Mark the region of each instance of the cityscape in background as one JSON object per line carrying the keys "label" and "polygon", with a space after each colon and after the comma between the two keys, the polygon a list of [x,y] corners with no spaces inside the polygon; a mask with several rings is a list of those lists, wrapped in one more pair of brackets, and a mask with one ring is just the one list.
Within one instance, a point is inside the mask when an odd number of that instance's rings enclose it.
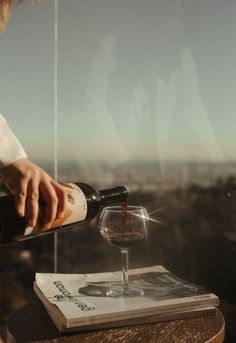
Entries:
{"label": "cityscape in background", "polygon": [[[172,190],[177,188],[184,189],[193,183],[202,187],[207,187],[211,186],[220,180],[224,180],[232,176],[236,176],[236,161],[222,162],[198,161],[128,161],[109,171],[109,164],[96,162],[83,162],[81,163],[72,161],[58,162],[58,181],[62,183],[71,182],[86,182],[99,188],[103,187],[106,182],[106,175],[112,175],[112,182],[126,185],[130,192],[148,192],[153,193]],[[38,160],[37,164],[44,169],[54,178],[54,162]],[[3,185],[0,191],[1,193],[5,188]]]}
{"label": "cityscape in background", "polygon": [[[236,161],[221,162],[197,161],[129,161],[117,166],[113,169],[109,170],[109,164],[96,162],[80,162],[68,161],[64,162],[62,161],[58,163],[58,177],[60,182],[74,182],[78,181],[90,183],[98,187],[103,186],[106,181],[106,175],[113,175],[112,182],[121,183],[127,186],[131,192],[156,192],[172,190],[176,188],[185,188],[192,184],[197,184],[203,187],[207,187],[212,185],[218,180],[223,180],[229,177],[236,175]],[[38,164],[44,168],[53,177],[54,167],[53,162],[37,161]]]}

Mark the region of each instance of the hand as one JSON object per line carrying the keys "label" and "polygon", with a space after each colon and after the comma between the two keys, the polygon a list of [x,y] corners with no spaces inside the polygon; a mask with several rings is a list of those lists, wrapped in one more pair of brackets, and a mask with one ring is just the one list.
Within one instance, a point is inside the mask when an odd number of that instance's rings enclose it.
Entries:
{"label": "hand", "polygon": [[22,217],[26,216],[28,226],[35,227],[37,221],[39,208],[39,195],[42,197],[46,205],[45,215],[43,222],[43,228],[48,229],[55,219],[63,217],[65,211],[66,199],[66,189],[54,180],[42,169],[27,159],[21,159],[0,170],[0,177],[3,179],[15,195],[16,210],[19,216]]}

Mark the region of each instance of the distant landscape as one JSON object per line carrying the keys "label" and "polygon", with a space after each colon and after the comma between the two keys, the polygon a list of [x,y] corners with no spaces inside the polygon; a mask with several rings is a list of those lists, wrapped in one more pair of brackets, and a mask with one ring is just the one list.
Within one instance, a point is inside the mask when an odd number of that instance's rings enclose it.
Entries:
{"label": "distant landscape", "polygon": [[[150,191],[174,189],[176,187],[180,187],[184,188],[190,184],[199,184],[203,186],[209,186],[217,180],[226,178],[236,174],[236,161],[219,162],[203,161],[161,161],[143,160],[139,161],[131,160],[118,165],[112,162],[112,169],[110,163],[95,161],[83,161],[79,162],[71,161],[58,161],[58,177],[60,181],[83,181],[97,185],[97,186],[105,184],[107,175],[112,175],[113,182],[117,183],[122,183],[128,186],[132,190],[148,190]],[[54,169],[53,162],[43,161],[37,161],[38,164],[46,169],[50,175],[53,175]]]}

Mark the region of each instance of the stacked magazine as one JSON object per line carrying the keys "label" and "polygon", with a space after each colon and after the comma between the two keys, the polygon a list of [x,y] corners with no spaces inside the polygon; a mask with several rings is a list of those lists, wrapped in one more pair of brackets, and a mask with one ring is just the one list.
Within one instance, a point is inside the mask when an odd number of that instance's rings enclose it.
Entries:
{"label": "stacked magazine", "polygon": [[144,292],[143,296],[115,298],[106,296],[107,289],[120,284],[121,272],[105,273],[83,274],[63,274],[37,273],[35,278],[34,289],[39,298],[60,332],[69,331],[123,326],[169,320],[179,319],[209,315],[214,315],[219,302],[218,297],[214,294],[201,287],[183,280],[173,274],[163,267],[159,265],[140,269],[134,269],[129,271],[129,281],[131,285],[142,288]]}

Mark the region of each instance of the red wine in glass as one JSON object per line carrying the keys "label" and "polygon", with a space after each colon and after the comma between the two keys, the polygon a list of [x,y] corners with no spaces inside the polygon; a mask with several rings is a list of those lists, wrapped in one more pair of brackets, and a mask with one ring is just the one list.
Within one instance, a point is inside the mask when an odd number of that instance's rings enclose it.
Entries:
{"label": "red wine in glass", "polygon": [[130,232],[124,233],[126,232],[123,232],[119,233],[113,233],[107,236],[107,242],[117,247],[125,249],[129,249],[135,246],[144,240],[145,236],[144,233],[138,232]]}

